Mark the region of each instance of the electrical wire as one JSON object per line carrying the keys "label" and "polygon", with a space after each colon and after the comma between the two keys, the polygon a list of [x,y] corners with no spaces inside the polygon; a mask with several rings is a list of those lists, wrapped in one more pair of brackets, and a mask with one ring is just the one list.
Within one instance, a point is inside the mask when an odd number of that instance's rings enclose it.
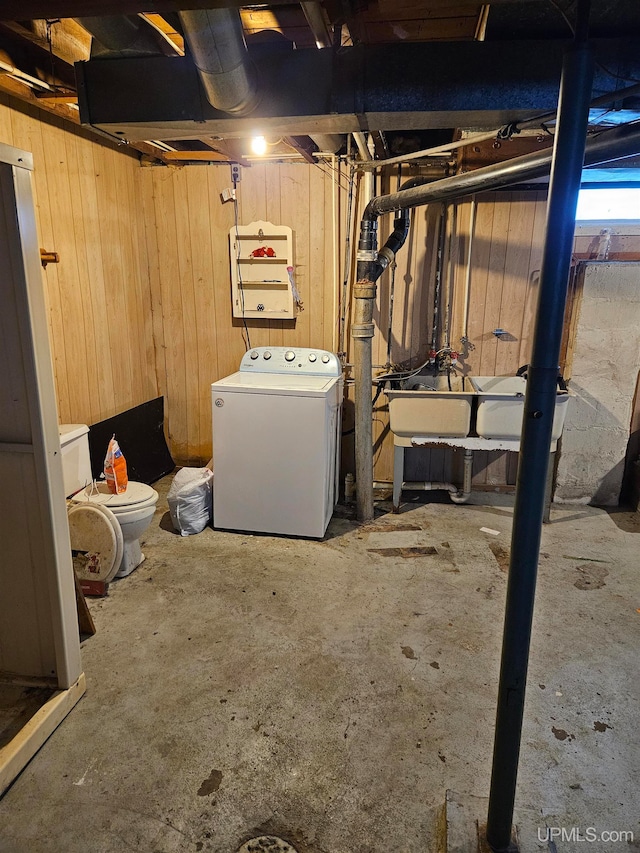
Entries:
{"label": "electrical wire", "polygon": [[[340,171],[333,166],[328,161],[324,160],[315,162],[314,164],[324,175],[332,180],[343,190],[348,190],[349,188],[348,182],[344,183],[347,179],[340,172]],[[323,168],[323,164],[329,168],[330,172]],[[337,178],[330,173],[334,172]]]}
{"label": "electrical wire", "polygon": [[240,260],[239,216],[238,213],[237,188],[236,182],[234,180],[234,194],[233,198],[234,212],[234,223],[236,239],[236,272],[240,297],[243,326],[243,330],[242,335],[246,350],[251,349],[250,333],[246,321],[245,313],[244,292]]}

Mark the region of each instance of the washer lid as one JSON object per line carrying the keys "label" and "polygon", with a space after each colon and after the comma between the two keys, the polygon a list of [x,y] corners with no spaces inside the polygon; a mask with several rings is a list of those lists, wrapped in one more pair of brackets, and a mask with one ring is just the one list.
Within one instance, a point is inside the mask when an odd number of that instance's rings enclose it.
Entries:
{"label": "washer lid", "polygon": [[79,579],[109,582],[115,575],[119,567],[123,551],[123,535],[119,524],[113,513],[102,505],[85,502],[71,507],[68,512],[69,529],[74,571]]}
{"label": "washer lid", "polygon": [[280,374],[237,372],[212,384],[212,392],[222,391],[260,393],[307,396],[320,396],[327,393],[339,381],[339,377],[331,376],[313,376],[302,374]]}
{"label": "washer lid", "polygon": [[114,508],[136,505],[158,497],[157,493],[152,487],[145,484],[129,480],[127,488],[123,493],[114,495],[109,490],[106,482],[99,482],[94,486],[90,485],[73,496],[72,500],[77,503],[84,503],[88,502]]}

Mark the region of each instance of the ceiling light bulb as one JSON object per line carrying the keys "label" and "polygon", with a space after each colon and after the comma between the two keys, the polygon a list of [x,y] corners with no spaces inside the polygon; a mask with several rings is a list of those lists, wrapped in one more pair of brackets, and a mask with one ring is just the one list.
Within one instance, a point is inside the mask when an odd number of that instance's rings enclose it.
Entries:
{"label": "ceiling light bulb", "polygon": [[261,156],[265,154],[267,150],[267,142],[265,136],[254,136],[251,143],[251,148],[254,154]]}

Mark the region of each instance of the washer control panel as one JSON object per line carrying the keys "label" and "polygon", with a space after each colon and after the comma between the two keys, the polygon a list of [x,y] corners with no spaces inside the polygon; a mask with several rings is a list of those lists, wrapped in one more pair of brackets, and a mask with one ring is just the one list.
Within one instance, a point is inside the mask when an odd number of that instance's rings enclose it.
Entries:
{"label": "washer control panel", "polygon": [[278,374],[289,374],[296,373],[309,375],[330,376],[340,376],[342,372],[342,367],[336,355],[330,352],[318,349],[298,347],[294,348],[284,347],[256,347],[247,351],[243,357],[240,366],[240,372],[256,372]]}

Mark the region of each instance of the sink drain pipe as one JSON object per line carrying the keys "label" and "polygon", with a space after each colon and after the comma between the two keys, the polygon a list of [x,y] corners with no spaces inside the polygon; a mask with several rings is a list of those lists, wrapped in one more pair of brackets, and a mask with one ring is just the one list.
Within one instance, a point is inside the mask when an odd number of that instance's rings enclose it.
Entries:
{"label": "sink drain pipe", "polygon": [[[464,453],[463,470],[463,484],[461,488],[450,482],[426,481],[403,481],[401,485],[401,490],[432,491],[447,491],[452,502],[459,504],[463,504],[467,502],[471,494],[471,488],[473,457],[473,450],[466,448]],[[398,508],[394,505],[394,512],[398,512]]]}
{"label": "sink drain pipe", "polygon": [[[377,245],[378,214],[367,216],[368,204],[361,224],[356,270],[357,280],[354,286],[354,316],[352,328],[355,392],[355,462],[356,484],[356,509],[358,521],[371,521],[374,516],[373,487],[373,456],[372,391],[372,348],[371,343],[375,330],[373,315],[377,293],[377,280],[391,263],[406,240],[409,230],[410,212],[408,208],[399,211],[394,221],[394,229],[382,249],[378,252]],[[406,182],[402,189],[411,188],[426,183],[428,179],[417,177]]]}

